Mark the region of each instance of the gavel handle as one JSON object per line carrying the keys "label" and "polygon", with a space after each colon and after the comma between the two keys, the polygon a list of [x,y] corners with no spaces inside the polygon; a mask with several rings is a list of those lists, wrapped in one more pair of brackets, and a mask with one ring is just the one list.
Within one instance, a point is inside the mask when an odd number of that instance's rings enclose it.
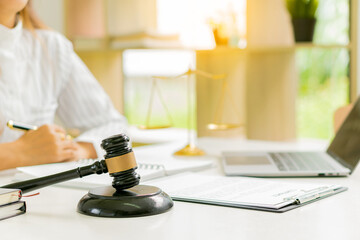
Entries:
{"label": "gavel handle", "polygon": [[93,174],[100,174],[107,173],[108,171],[105,161],[101,160],[94,163],[90,165],[82,167],[79,167],[75,169],[59,173],[43,177],[19,182],[6,185],[0,188],[7,188],[20,189],[24,193],[25,193],[44,187],[73,179],[80,178]]}

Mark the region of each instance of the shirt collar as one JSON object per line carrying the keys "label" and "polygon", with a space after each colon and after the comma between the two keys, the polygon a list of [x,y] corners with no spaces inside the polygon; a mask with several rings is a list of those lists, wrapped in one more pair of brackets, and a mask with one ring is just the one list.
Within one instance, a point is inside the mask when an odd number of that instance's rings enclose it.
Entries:
{"label": "shirt collar", "polygon": [[22,34],[22,21],[19,21],[15,27],[13,28],[8,28],[0,24],[0,49],[9,50],[13,49],[16,44],[20,38]]}

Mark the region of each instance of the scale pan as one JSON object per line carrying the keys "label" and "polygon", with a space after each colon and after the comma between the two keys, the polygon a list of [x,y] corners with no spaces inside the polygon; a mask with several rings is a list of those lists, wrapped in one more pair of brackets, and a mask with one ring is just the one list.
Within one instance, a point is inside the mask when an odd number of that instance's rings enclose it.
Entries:
{"label": "scale pan", "polygon": [[165,125],[151,126],[142,125],[138,126],[139,129],[146,130],[152,130],[159,129],[170,128],[173,126],[169,125]]}
{"label": "scale pan", "polygon": [[231,129],[238,128],[242,126],[241,124],[237,124],[221,123],[211,123],[207,125],[207,128],[210,130],[226,130]]}

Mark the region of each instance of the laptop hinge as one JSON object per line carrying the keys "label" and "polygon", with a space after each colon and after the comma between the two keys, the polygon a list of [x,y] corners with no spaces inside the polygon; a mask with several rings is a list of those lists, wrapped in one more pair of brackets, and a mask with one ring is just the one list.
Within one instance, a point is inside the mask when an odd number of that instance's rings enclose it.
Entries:
{"label": "laptop hinge", "polygon": [[352,166],[339,157],[335,154],[329,150],[328,149],[327,154],[328,154],[334,159],[340,163],[342,165],[350,170],[350,174],[352,173],[355,167]]}

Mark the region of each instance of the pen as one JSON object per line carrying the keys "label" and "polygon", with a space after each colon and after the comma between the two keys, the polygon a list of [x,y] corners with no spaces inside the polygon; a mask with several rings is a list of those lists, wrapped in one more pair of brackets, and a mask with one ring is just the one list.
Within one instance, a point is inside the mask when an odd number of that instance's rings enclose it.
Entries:
{"label": "pen", "polygon": [[[12,121],[14,120],[10,120],[7,122],[7,126],[11,129],[26,131],[33,130],[37,130],[38,128],[39,127],[23,123],[17,122]],[[63,135],[62,137],[63,141],[65,139],[70,140],[73,138],[69,135]]]}
{"label": "pen", "polygon": [[7,126],[12,129],[16,129],[25,131],[32,130],[37,130],[38,128],[37,126],[33,126],[28,124],[17,122],[12,121],[14,120],[10,120],[7,122]]}

